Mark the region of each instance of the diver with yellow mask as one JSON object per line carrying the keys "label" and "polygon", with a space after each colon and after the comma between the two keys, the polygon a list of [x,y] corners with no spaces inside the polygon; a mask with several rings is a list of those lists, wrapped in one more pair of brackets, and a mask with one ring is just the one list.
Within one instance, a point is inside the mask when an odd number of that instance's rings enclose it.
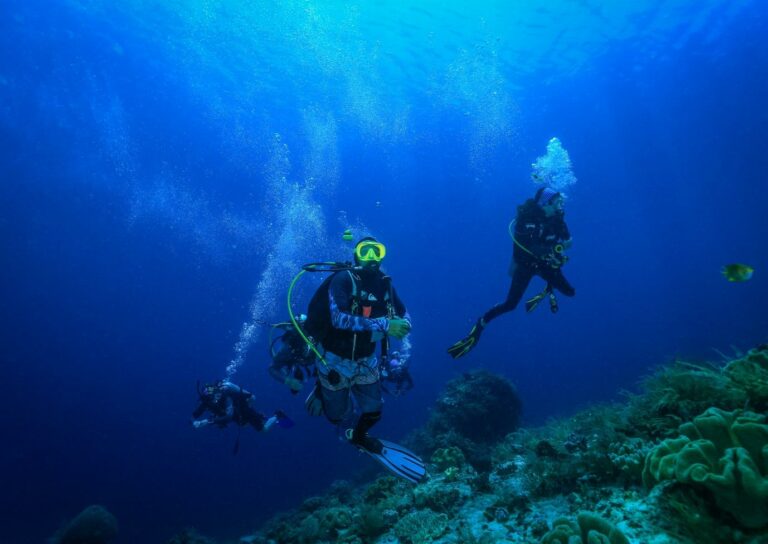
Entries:
{"label": "diver with yellow mask", "polygon": [[383,359],[388,357],[389,337],[401,340],[411,332],[411,322],[407,310],[394,288],[390,277],[381,270],[381,263],[387,254],[385,245],[370,236],[357,241],[354,250],[354,264],[332,263],[317,263],[304,266],[304,271],[326,271],[334,273],[318,288],[309,305],[306,322],[301,328],[317,357],[317,384],[305,403],[308,411],[317,415],[324,414],[331,423],[338,426],[355,416],[353,397],[359,414],[353,427],[345,432],[346,438],[350,443],[376,460],[392,473],[416,484],[427,474],[423,460],[402,446],[368,435],[370,429],[381,419],[383,406],[380,363],[376,353],[377,344],[381,344]]}
{"label": "diver with yellow mask", "polygon": [[484,329],[490,321],[503,314],[514,310],[522,298],[532,278],[537,275],[546,281],[546,288],[526,302],[526,311],[532,312],[543,299],[549,299],[550,309],[554,314],[559,308],[555,294],[555,289],[569,297],[574,296],[575,290],[564,276],[561,269],[567,260],[564,251],[569,248],[572,242],[570,233],[564,219],[564,196],[553,188],[544,186],[538,189],[534,197],[519,206],[515,220],[510,225],[510,232],[513,242],[513,258],[509,270],[511,284],[505,301],[494,306],[478,319],[468,335],[448,348],[448,353],[455,359],[463,357],[476,346]]}

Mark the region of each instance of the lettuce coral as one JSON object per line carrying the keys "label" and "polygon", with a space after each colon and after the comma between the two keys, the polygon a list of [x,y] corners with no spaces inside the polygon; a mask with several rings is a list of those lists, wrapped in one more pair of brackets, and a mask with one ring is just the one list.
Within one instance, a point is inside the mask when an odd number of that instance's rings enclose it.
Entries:
{"label": "lettuce coral", "polygon": [[768,526],[768,424],[765,416],[746,411],[727,412],[716,408],[711,408],[692,421],[679,426],[680,437],[665,440],[650,452],[646,458],[643,474],[643,481],[648,488],[664,480],[674,480],[686,484],[703,487],[710,490],[718,507],[730,513],[743,527],[756,528]]}
{"label": "lettuce coral", "polygon": [[541,544],[629,544],[629,540],[621,531],[608,521],[591,512],[580,512],[577,517],[577,524],[565,518],[556,519],[553,524],[553,529],[542,537]]}

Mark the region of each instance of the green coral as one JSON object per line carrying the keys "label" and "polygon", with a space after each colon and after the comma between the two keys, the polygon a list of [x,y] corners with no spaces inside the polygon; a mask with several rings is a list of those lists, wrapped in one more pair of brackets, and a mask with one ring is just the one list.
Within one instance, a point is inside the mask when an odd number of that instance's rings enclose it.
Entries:
{"label": "green coral", "polygon": [[565,518],[559,518],[554,521],[552,530],[543,536],[540,542],[542,544],[629,544],[627,537],[610,522],[591,512],[580,512],[577,517],[577,524]]}
{"label": "green coral", "polygon": [[471,487],[467,483],[455,482],[449,483],[436,479],[420,485],[413,489],[414,497],[414,501],[417,508],[421,508],[426,507],[438,512],[443,512],[450,513],[455,507],[469,499],[472,493]]}
{"label": "green coral", "polygon": [[756,528],[768,525],[768,424],[765,416],[745,411],[728,412],[715,408],[711,408],[690,422],[680,425],[680,438],[665,440],[647,455],[643,472],[643,482],[650,488],[660,481],[673,480],[690,485],[701,486],[711,491],[718,507],[730,513],[743,527]]}
{"label": "green coral", "polygon": [[439,471],[443,471],[453,467],[456,468],[460,468],[465,464],[466,460],[464,454],[460,448],[451,445],[450,447],[438,449],[431,457],[431,462],[436,465],[436,466]]}
{"label": "green coral", "polygon": [[415,544],[426,544],[431,542],[445,532],[448,526],[448,517],[444,514],[439,514],[427,509],[413,512],[407,515],[397,522],[394,528],[394,532],[397,537],[402,543]]}
{"label": "green coral", "polygon": [[768,409],[768,347],[761,346],[748,352],[747,356],[732,361],[726,365],[724,372],[733,382],[743,388],[749,397],[751,409],[762,411]]}
{"label": "green coral", "polygon": [[451,466],[444,470],[443,474],[446,482],[454,482],[458,480],[460,475],[460,471],[457,467]]}

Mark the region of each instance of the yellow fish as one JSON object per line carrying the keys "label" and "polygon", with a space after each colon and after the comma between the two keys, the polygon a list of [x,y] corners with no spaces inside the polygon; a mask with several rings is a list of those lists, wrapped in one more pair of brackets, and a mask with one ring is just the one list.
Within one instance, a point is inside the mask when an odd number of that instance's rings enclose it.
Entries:
{"label": "yellow fish", "polygon": [[754,270],[753,267],[743,264],[733,263],[735,264],[729,264],[722,267],[721,272],[729,282],[745,282],[752,278]]}

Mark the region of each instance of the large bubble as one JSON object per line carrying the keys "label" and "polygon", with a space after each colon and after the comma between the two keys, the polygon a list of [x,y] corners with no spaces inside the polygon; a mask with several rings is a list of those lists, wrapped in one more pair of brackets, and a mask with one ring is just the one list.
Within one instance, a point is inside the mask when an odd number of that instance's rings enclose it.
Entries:
{"label": "large bubble", "polygon": [[547,144],[547,151],[545,155],[538,157],[532,165],[532,178],[536,183],[546,185],[560,191],[564,190],[576,183],[577,179],[573,173],[571,161],[568,153],[563,147],[559,139],[553,136]]}

